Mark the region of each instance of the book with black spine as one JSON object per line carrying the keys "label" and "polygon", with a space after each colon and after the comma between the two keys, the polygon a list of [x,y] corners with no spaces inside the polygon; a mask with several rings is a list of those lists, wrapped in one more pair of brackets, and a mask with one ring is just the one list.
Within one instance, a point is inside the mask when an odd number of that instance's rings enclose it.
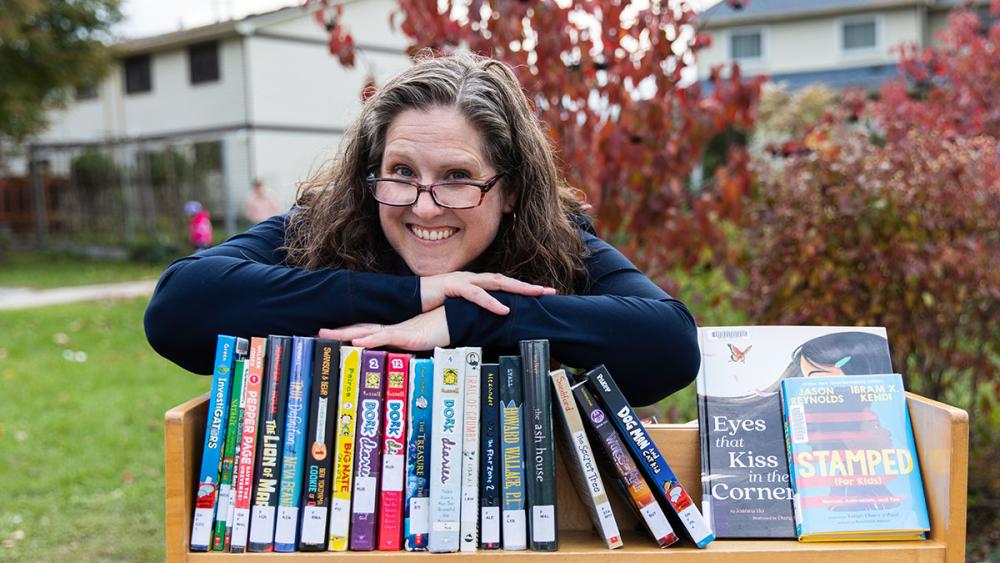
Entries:
{"label": "book with black spine", "polygon": [[282,447],[288,391],[288,383],[291,361],[291,348],[292,338],[288,336],[269,335],[266,357],[265,388],[263,396],[258,443],[256,477],[250,527],[248,552],[273,552],[274,535],[280,476]]}
{"label": "book with black spine", "polygon": [[532,551],[554,551],[558,549],[556,502],[555,454],[555,443],[552,413],[552,398],[549,374],[549,340],[526,340],[520,342],[523,374],[524,400],[525,448],[529,544]]}
{"label": "book with black spine", "polygon": [[499,360],[500,378],[502,470],[502,541],[504,550],[527,550],[526,496],[524,450],[523,391],[521,367],[521,359],[517,356],[500,356]]}
{"label": "book with black spine", "polygon": [[596,398],[613,421],[647,480],[661,505],[668,508],[668,517],[676,519],[690,538],[700,549],[706,547],[715,537],[701,513],[646,430],[640,419],[626,399],[605,366],[599,365],[584,376]]}
{"label": "book with black spine", "polygon": [[626,446],[610,419],[588,389],[585,380],[573,384],[572,391],[582,415],[582,420],[589,430],[595,446],[595,451],[604,454],[599,458],[606,461],[607,474],[611,475],[617,487],[659,547],[665,548],[679,540],[667,517]]}
{"label": "book with black spine", "polygon": [[298,548],[303,551],[325,551],[327,547],[327,533],[330,504],[333,468],[332,464],[335,445],[335,432],[339,379],[340,353],[341,341],[316,337],[315,342],[312,367],[312,391],[310,401],[309,418],[306,453],[305,478],[302,501],[302,522]]}
{"label": "book with black spine", "polygon": [[502,455],[500,443],[500,405],[499,364],[482,364],[480,414],[481,435],[480,460],[480,548],[486,550],[501,549],[501,497]]}
{"label": "book with black spine", "polygon": [[288,399],[286,407],[286,419],[283,445],[282,466],[274,546],[276,552],[295,552],[298,542],[298,526],[300,519],[300,506],[305,458],[307,427],[312,378],[313,341],[311,337],[294,336],[292,344],[292,360],[290,369]]}
{"label": "book with black spine", "polygon": [[358,412],[356,427],[356,446],[349,549],[356,551],[369,551],[377,548],[379,474],[381,470],[382,424],[381,418],[383,403],[385,368],[387,353],[383,351],[365,350],[362,356],[361,378],[359,387]]}
{"label": "book with black spine", "polygon": [[616,549],[623,545],[620,531],[596,461],[596,457],[587,436],[584,424],[565,370],[561,369],[549,372],[555,393],[557,418],[559,423],[561,443],[565,458],[570,462],[569,472],[574,480],[578,495],[590,512],[595,528],[609,549]]}

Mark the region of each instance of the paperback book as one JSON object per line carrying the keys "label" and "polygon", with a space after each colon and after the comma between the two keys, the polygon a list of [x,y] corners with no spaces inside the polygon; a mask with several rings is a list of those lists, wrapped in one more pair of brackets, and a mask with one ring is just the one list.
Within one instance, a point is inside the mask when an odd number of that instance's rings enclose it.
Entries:
{"label": "paperback book", "polygon": [[524,391],[525,456],[527,461],[526,482],[529,523],[528,527],[530,548],[534,551],[554,551],[558,549],[556,502],[555,463],[555,449],[552,414],[551,384],[549,374],[549,340],[525,340],[520,342]]}
{"label": "paperback book", "polygon": [[290,375],[284,439],[283,444],[282,466],[275,535],[275,552],[294,552],[297,546],[300,498],[301,499],[309,404],[312,376],[313,338],[294,336],[292,342]]}
{"label": "paperback book", "polygon": [[433,399],[433,362],[429,359],[413,359],[410,365],[409,395],[410,399],[410,422],[407,432],[407,473],[404,521],[405,549],[409,551],[426,550],[429,537],[429,516],[430,474],[429,465]]}
{"label": "paperback book", "polygon": [[892,369],[885,329],[874,327],[769,326],[700,327],[699,337],[702,359],[697,385],[702,471],[702,509],[714,533],[721,538],[795,538],[792,497],[784,446],[779,389],[781,380],[802,375],[891,373]]}
{"label": "paperback book", "polygon": [[462,459],[461,540],[460,551],[476,552],[478,546],[479,484],[478,480],[480,471],[479,462],[481,349],[476,347],[461,348],[464,358],[464,392]]}
{"label": "paperback book", "polygon": [[328,549],[332,551],[346,551],[348,546],[351,518],[351,501],[354,465],[355,433],[360,376],[362,347],[342,346],[341,351],[340,381],[337,413],[334,468]]}
{"label": "paperback book", "polygon": [[502,542],[505,550],[523,550],[527,548],[526,495],[524,455],[523,395],[521,361],[518,356],[503,356],[499,357],[500,382],[502,457]]}
{"label": "paperback book", "polygon": [[305,484],[302,503],[303,512],[299,548],[304,551],[325,551],[327,546],[328,513],[330,506],[330,490],[332,482],[332,455],[335,449],[336,402],[339,383],[340,349],[341,345],[339,340],[316,338],[314,344],[314,351],[312,367],[312,391],[310,401],[305,467]]}
{"label": "paperback book", "polygon": [[378,474],[381,467],[383,386],[387,353],[383,351],[365,350],[362,355],[362,375],[359,388],[359,408],[356,426],[356,445],[355,468],[350,535],[350,549],[360,551],[374,550],[377,546],[377,526]]}
{"label": "paperback book", "polygon": [[463,418],[464,356],[461,349],[436,348],[434,352],[434,407],[432,415],[430,483],[430,533],[428,550],[439,553],[458,551],[460,536],[462,441]]}
{"label": "paperback book", "polygon": [[829,376],[790,378],[781,382],[786,434],[798,539],[802,541],[893,540],[921,540],[930,527],[918,460],[901,377],[898,373],[849,377]]}
{"label": "paperback book", "polygon": [[247,368],[240,450],[238,458],[236,484],[234,490],[235,501],[233,515],[233,526],[230,549],[234,554],[246,551],[249,528],[257,441],[258,423],[264,376],[264,361],[267,343],[266,338],[255,337],[250,340],[250,351],[247,363]]}
{"label": "paperback book", "polygon": [[502,469],[501,465],[500,428],[499,364],[482,364],[480,416],[481,425],[480,446],[481,465],[480,480],[480,548],[486,550],[500,549],[501,545],[501,479]]}
{"label": "paperback book", "polygon": [[234,363],[230,393],[226,437],[221,467],[219,492],[212,546],[212,551],[222,551],[229,547],[231,536],[227,534],[227,528],[231,535],[232,523],[230,516],[231,502],[233,498],[232,491],[237,443],[241,441],[241,408],[244,389],[244,375],[246,367],[246,360],[242,358],[237,358]]}
{"label": "paperback book", "polygon": [[399,551],[402,545],[404,489],[406,473],[407,390],[409,383],[410,355],[393,353],[387,356],[382,463],[378,537],[379,541],[378,549],[384,551]]}

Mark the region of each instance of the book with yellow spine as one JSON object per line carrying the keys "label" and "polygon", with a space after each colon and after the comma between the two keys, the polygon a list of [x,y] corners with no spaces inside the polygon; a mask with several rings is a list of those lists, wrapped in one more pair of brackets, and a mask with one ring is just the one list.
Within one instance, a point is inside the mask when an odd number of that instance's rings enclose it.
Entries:
{"label": "book with yellow spine", "polygon": [[343,346],[341,350],[341,372],[336,427],[336,436],[332,504],[330,517],[329,546],[330,551],[346,551],[348,547],[351,513],[351,500],[354,454],[355,428],[359,387],[361,357],[363,349],[359,347]]}

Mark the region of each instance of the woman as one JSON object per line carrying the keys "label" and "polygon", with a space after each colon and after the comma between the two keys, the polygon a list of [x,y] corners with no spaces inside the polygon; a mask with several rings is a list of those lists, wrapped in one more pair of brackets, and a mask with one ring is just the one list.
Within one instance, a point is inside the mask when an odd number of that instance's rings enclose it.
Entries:
{"label": "woman", "polygon": [[436,346],[484,346],[488,359],[498,353],[514,353],[520,339],[549,338],[554,358],[569,366],[587,368],[604,362],[634,404],[650,404],[692,382],[699,364],[695,322],[685,306],[664,293],[612,247],[596,237],[577,195],[558,174],[553,153],[512,72],[498,61],[466,55],[421,60],[384,85],[369,101],[345,137],[334,165],[302,186],[296,207],[286,215],[274,217],[212,249],[175,262],[164,273],[145,315],[148,341],[159,353],[193,372],[210,373],[215,335],[317,334],[361,346],[426,351]]}

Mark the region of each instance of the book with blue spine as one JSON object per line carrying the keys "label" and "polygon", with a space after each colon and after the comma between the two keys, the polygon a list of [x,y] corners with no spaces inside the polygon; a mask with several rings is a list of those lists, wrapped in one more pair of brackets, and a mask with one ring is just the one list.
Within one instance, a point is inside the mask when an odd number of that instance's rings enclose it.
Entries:
{"label": "book with blue spine", "polygon": [[609,415],[628,446],[660,504],[666,508],[669,517],[674,517],[681,525],[698,548],[705,548],[715,537],[701,513],[648,433],[637,415],[604,365],[600,365],[586,373],[584,377],[598,401]]}
{"label": "book with blue spine", "polygon": [[289,380],[288,402],[286,412],[281,478],[279,489],[274,551],[279,552],[294,552],[297,546],[298,528],[305,456],[306,437],[312,376],[313,338],[296,336],[292,338],[291,365]]}
{"label": "book with blue spine", "polygon": [[800,542],[823,541],[920,540],[930,527],[917,454],[901,376],[897,374],[793,377],[782,380],[781,389],[797,536]]}
{"label": "book with blue spine", "polygon": [[333,467],[332,462],[335,449],[335,431],[340,369],[340,355],[341,341],[316,337],[314,344],[312,383],[306,453],[306,465],[302,501],[302,519],[299,546],[302,551],[325,551],[327,547],[327,533],[330,505]]}
{"label": "book with blue spine", "polygon": [[501,483],[502,469],[501,465],[500,428],[499,364],[482,364],[481,395],[480,407],[481,437],[480,456],[481,460],[480,487],[480,549],[492,550],[501,548]]}
{"label": "book with blue spine", "polygon": [[381,413],[383,405],[385,370],[387,353],[383,351],[365,350],[362,356],[362,364],[358,403],[358,413],[356,427],[356,446],[349,547],[353,551],[369,551],[377,548],[378,509],[378,477],[381,469],[382,427]]}
{"label": "book with blue spine", "polygon": [[430,482],[430,534],[428,544],[429,551],[439,553],[459,551],[461,520],[461,485],[464,377],[465,363],[463,349],[434,348],[434,406],[432,417]]}
{"label": "book with blue spine", "polygon": [[218,499],[218,488],[222,449],[224,445],[228,419],[227,414],[231,377],[236,353],[237,337],[219,334],[217,341],[209,406],[198,489],[196,495],[195,511],[192,519],[191,546],[192,551],[208,551],[212,538],[212,530]]}
{"label": "book with blue spine", "polygon": [[394,353],[387,355],[381,482],[381,489],[379,503],[379,511],[378,550],[383,551],[397,551],[401,549],[403,536],[403,510],[406,475],[406,466],[407,392],[409,384],[409,364],[411,359],[409,354]]}
{"label": "book with blue spine", "polygon": [[407,430],[407,475],[404,520],[404,548],[409,551],[427,550],[429,528],[429,503],[430,481],[429,464],[433,398],[433,374],[434,368],[432,359],[413,359],[410,364],[409,403],[409,424]]}
{"label": "book with blue spine", "polygon": [[502,541],[504,550],[527,550],[526,494],[524,452],[523,395],[521,361],[518,356],[501,356],[499,360],[500,380],[500,403],[502,466]]}

